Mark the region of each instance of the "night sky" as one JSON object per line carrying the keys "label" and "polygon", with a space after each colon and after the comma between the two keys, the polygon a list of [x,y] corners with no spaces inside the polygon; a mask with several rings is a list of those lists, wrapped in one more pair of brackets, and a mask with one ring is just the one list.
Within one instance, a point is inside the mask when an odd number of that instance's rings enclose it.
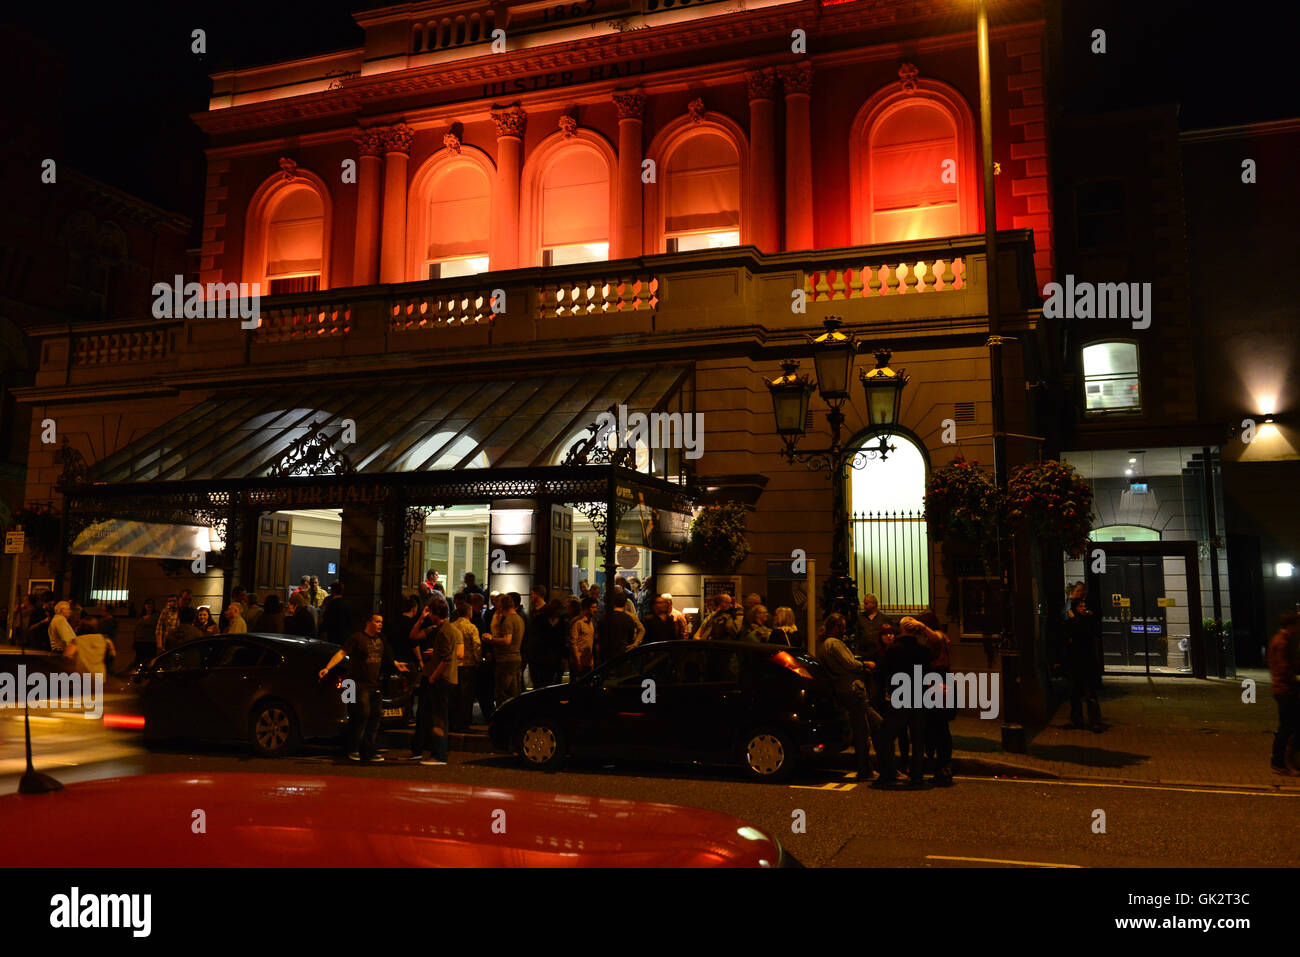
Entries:
{"label": "night sky", "polygon": [[[75,13],[63,3],[30,4],[5,16],[64,60],[61,90],[55,77],[36,78],[50,97],[43,118],[58,139],[65,162],[148,201],[194,218],[197,239],[202,206],[205,138],[188,117],[207,106],[210,72],[315,54],[360,44],[363,38],[350,13],[371,4],[325,0],[238,0],[224,3],[160,3],[98,4]],[[1182,126],[1188,129],[1282,118],[1300,113],[1295,86],[1297,16],[1293,3],[1215,4],[1170,0],[1050,0],[1064,3],[1066,110],[1081,112],[1173,102],[1182,103]],[[1097,27],[1107,30],[1108,52],[1103,58],[1089,52],[1090,34]],[[208,55],[190,53],[190,32],[198,26],[207,30]],[[7,90],[33,82],[9,71]],[[22,35],[7,42],[27,45]]]}

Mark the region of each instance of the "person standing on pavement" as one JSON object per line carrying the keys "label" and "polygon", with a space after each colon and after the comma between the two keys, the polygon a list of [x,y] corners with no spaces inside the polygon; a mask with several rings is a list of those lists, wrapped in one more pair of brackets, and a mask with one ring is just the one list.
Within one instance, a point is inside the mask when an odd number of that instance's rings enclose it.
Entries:
{"label": "person standing on pavement", "polygon": [[490,626],[491,642],[495,655],[494,697],[496,708],[520,693],[522,663],[521,651],[525,628],[524,620],[516,612],[515,600],[510,594],[500,595]]}
{"label": "person standing on pavement", "polygon": [[769,626],[770,616],[766,605],[758,604],[750,609],[746,619],[742,639],[748,641],[765,644],[771,642],[772,630]]}
{"label": "person standing on pavement", "polygon": [[739,640],[743,630],[743,621],[740,609],[736,607],[731,596],[725,592],[714,597],[714,609],[704,620],[695,636],[695,639],[732,641]]}
{"label": "person standing on pavement", "polygon": [[48,627],[49,646],[51,651],[61,655],[65,653],[66,648],[75,638],[75,630],[70,620],[72,616],[72,606],[70,602],[60,601],[55,605],[53,617]]}
{"label": "person standing on pavement", "polygon": [[592,671],[594,663],[595,630],[594,617],[596,606],[595,599],[588,597],[581,601],[581,614],[571,621],[569,635],[569,666],[570,684],[580,680]]}
{"label": "person standing on pavement", "polygon": [[470,614],[470,604],[463,594],[455,598],[455,615],[450,624],[461,632],[463,652],[460,657],[457,670],[457,684],[455,704],[450,713],[450,725],[453,732],[467,732],[473,722],[473,705],[477,673],[482,656],[482,637]]}
{"label": "person standing on pavement", "polygon": [[632,648],[638,643],[638,630],[643,636],[645,628],[634,618],[627,613],[627,601],[625,593],[616,589],[612,594],[614,612],[606,622],[603,618],[597,622],[597,661],[602,664],[615,658]]}
{"label": "person standing on pavement", "polygon": [[155,646],[157,654],[161,654],[165,647],[167,638],[179,622],[179,608],[177,595],[170,595],[167,599],[157,621],[155,629]]}
{"label": "person standing on pavement", "polygon": [[564,615],[562,602],[557,598],[549,601],[530,617],[529,626],[534,629],[533,657],[529,665],[534,688],[546,687],[560,683],[561,665],[566,647],[568,630]]}
{"label": "person standing on pavement", "polygon": [[1289,749],[1300,741],[1300,683],[1297,678],[1297,640],[1300,635],[1300,615],[1294,612],[1282,613],[1278,631],[1269,642],[1267,649],[1267,661],[1272,681],[1272,693],[1278,708],[1279,724],[1274,736],[1271,764],[1274,773],[1285,776],[1297,774],[1287,764]]}
{"label": "person standing on pavement", "polygon": [[1072,599],[1069,615],[1065,623],[1066,659],[1070,675],[1070,727],[1083,728],[1082,701],[1087,700],[1088,725],[1093,732],[1100,733],[1103,729],[1098,697],[1101,680],[1102,663],[1100,623],[1088,608],[1086,598],[1078,597]]}
{"label": "person standing on pavement", "polygon": [[[954,784],[951,767],[953,745],[949,723],[955,716],[955,709],[948,709],[945,702],[943,707],[926,709],[925,756],[934,759],[934,770],[933,783],[940,787],[949,787]],[[924,673],[938,674],[945,689],[949,680],[950,640],[941,628],[936,613],[928,610],[918,615],[916,620],[925,628],[920,639],[927,651],[928,662]]]}
{"label": "person standing on pavement", "polygon": [[133,664],[137,665],[150,660],[157,654],[155,632],[158,616],[155,600],[151,598],[143,600],[141,616],[135,627],[133,634],[133,652],[134,660]]}
{"label": "person standing on pavement", "polygon": [[879,653],[879,633],[881,626],[887,623],[896,626],[896,622],[888,616],[880,612],[876,595],[868,594],[863,597],[861,613],[857,616],[854,626],[854,650],[859,656],[873,661]]}
{"label": "person standing on pavement", "polygon": [[843,615],[833,613],[826,618],[817,642],[817,656],[832,683],[835,699],[842,713],[846,715],[853,735],[858,781],[869,781],[872,776],[870,753],[870,728],[868,718],[868,677],[875,664],[858,660],[844,642],[846,623]]}
{"label": "person standing on pavement", "polygon": [[289,635],[294,635],[306,638],[317,638],[317,632],[316,619],[309,609],[306,594],[300,591],[296,591],[290,595],[289,602],[290,612],[285,616],[284,627],[284,632]]}
{"label": "person standing on pavement", "polygon": [[643,619],[645,634],[644,639],[645,643],[671,641],[678,639],[678,629],[671,613],[671,603],[666,597],[660,596],[654,600],[652,612]]}
{"label": "person standing on pavement", "polygon": [[449,738],[450,710],[456,698],[459,660],[464,650],[464,634],[447,620],[448,610],[443,600],[432,599],[411,633],[412,643],[419,659],[422,681],[420,688],[416,727],[409,759],[426,766],[442,766],[447,764],[449,753]]}
{"label": "person standing on pavement", "polygon": [[340,649],[318,673],[322,679],[346,656],[349,660],[349,677],[353,683],[354,701],[349,704],[351,722],[346,737],[349,760],[379,763],[385,759],[376,752],[376,740],[381,718],[381,683],[383,678],[393,667],[402,672],[408,671],[406,663],[394,660],[391,650],[383,636],[383,617],[376,614],[368,617],[362,629],[348,636]]}
{"label": "person standing on pavement", "polygon": [[323,605],[320,623],[320,635],[323,639],[340,645],[354,630],[352,610],[344,596],[344,587],[342,581],[334,581],[330,587],[330,595]]}
{"label": "person standing on pavement", "polygon": [[925,709],[915,704],[921,690],[912,687],[918,667],[923,672],[929,660],[928,650],[919,641],[926,627],[914,619],[909,618],[899,622],[900,635],[883,653],[883,664],[878,668],[884,682],[884,722],[881,752],[883,766],[880,779],[873,786],[884,788],[898,787],[898,771],[894,765],[894,743],[905,729],[911,746],[907,750],[907,769],[912,790],[931,787],[924,779]]}
{"label": "person standing on pavement", "polygon": [[[490,640],[491,617],[486,610],[486,597],[481,590],[477,591],[464,590],[458,596],[468,599],[470,607],[470,619],[482,637],[482,657],[477,670],[475,692],[484,722],[490,721],[495,709],[495,650]],[[468,576],[467,586],[472,583],[472,576]]]}

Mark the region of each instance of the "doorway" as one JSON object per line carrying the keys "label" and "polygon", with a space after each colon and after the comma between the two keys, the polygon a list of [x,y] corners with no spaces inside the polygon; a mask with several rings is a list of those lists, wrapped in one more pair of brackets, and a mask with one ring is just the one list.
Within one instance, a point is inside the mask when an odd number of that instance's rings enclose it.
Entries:
{"label": "doorway", "polygon": [[1195,542],[1103,542],[1094,546],[1104,550],[1104,569],[1094,572],[1097,564],[1090,561],[1087,582],[1090,605],[1101,620],[1104,669],[1107,674],[1125,674],[1205,676],[1205,655],[1201,633],[1200,578]]}

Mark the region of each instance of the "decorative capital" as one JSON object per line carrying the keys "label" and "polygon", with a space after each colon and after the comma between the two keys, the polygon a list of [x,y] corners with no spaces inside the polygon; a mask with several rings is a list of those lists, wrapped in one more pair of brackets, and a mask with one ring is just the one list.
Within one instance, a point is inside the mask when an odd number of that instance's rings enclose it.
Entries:
{"label": "decorative capital", "polygon": [[639,88],[635,90],[619,91],[614,93],[612,98],[616,106],[617,114],[619,119],[641,119],[643,114],[647,99],[645,95]]}
{"label": "decorative capital", "polygon": [[522,138],[525,132],[527,117],[526,113],[519,106],[513,106],[509,108],[491,111],[491,117],[496,126],[498,137],[512,136]]}
{"label": "decorative capital", "polygon": [[747,72],[745,76],[748,88],[749,100],[770,99],[774,98],[777,81],[776,69],[770,68]]}
{"label": "decorative capital", "polygon": [[697,125],[703,122],[705,118],[705,105],[703,99],[697,97],[688,104],[688,114],[692,122]]}
{"label": "decorative capital", "polygon": [[905,91],[912,92],[916,91],[917,85],[916,80],[919,74],[918,68],[914,64],[905,62],[900,65],[898,72],[899,79],[902,86]]}
{"label": "decorative capital", "polygon": [[298,164],[290,158],[286,157],[279,157],[279,166],[282,171],[282,176],[285,182],[293,182],[297,177]]}
{"label": "decorative capital", "polygon": [[811,94],[813,74],[813,66],[810,61],[780,68],[778,72],[787,96],[794,94]]}
{"label": "decorative capital", "polygon": [[567,113],[560,116],[557,124],[560,131],[565,138],[571,138],[576,135],[578,128],[578,123],[575,117]]}
{"label": "decorative capital", "polygon": [[362,156],[381,156],[383,148],[382,128],[363,128],[354,132],[353,137]]}
{"label": "decorative capital", "polygon": [[383,150],[387,153],[409,153],[416,133],[403,122],[390,127],[381,128],[380,133]]}

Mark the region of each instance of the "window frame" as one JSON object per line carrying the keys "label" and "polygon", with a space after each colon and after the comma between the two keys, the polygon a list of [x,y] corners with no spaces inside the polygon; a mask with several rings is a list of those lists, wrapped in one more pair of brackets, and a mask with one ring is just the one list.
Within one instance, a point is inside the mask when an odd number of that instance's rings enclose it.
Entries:
{"label": "window frame", "polygon": [[[1121,416],[1140,416],[1144,413],[1142,381],[1143,377],[1142,352],[1140,345],[1136,340],[1127,338],[1105,338],[1082,343],[1079,349],[1079,383],[1082,414],[1088,419]],[[1124,345],[1132,347],[1135,359],[1136,371],[1133,375],[1137,383],[1137,402],[1135,406],[1092,409],[1088,407],[1088,389],[1089,379],[1084,361],[1084,353],[1090,348],[1104,345]],[[1125,376],[1129,373],[1116,373]]]}

